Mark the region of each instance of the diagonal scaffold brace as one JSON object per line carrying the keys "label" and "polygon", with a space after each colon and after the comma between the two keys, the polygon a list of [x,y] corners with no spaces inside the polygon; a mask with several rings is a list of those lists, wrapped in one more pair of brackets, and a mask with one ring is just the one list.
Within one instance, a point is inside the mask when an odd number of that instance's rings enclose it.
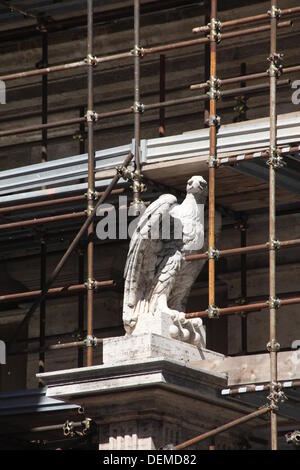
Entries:
{"label": "diagonal scaffold brace", "polygon": [[165,449],[174,450],[182,450],[187,448],[198,444],[203,441],[213,437],[226,431],[237,426],[245,423],[256,418],[258,418],[270,412],[270,405],[267,404],[255,411],[249,414],[236,419],[218,427],[212,430],[199,435],[175,446],[171,444],[165,447]]}

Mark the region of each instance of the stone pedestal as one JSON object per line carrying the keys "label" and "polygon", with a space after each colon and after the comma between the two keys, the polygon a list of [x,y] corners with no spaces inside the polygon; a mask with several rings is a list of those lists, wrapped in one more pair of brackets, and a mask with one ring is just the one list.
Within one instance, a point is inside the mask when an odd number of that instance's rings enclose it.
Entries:
{"label": "stone pedestal", "polygon": [[112,364],[116,366],[127,363],[132,364],[132,361],[141,361],[160,358],[171,359],[183,364],[187,364],[194,361],[205,360],[212,360],[223,359],[223,355],[180,341],[153,333],[141,333],[143,334],[120,337],[109,338],[103,340],[103,361],[104,365]]}
{"label": "stone pedestal", "polygon": [[[176,444],[232,420],[246,412],[242,405],[226,402],[219,392],[227,383],[226,375],[206,371],[192,365],[193,360],[201,363],[201,359],[216,359],[222,355],[206,350],[200,350],[195,346],[179,341],[153,334],[145,334],[138,336],[122,337],[107,339],[103,341],[103,365],[38,374],[47,383],[47,395],[83,406],[87,415],[99,425],[99,449],[104,450],[146,450],[159,449],[169,444]],[[234,448],[241,446],[241,428],[235,428],[229,434],[220,436],[217,440],[219,447]],[[199,448],[207,449],[208,443],[204,442]],[[243,430],[251,428],[251,423]]]}

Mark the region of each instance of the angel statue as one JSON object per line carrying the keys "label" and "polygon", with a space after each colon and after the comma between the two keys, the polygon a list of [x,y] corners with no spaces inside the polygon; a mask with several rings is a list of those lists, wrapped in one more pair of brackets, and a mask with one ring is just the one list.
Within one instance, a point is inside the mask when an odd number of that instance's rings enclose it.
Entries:
{"label": "angel statue", "polygon": [[188,180],[186,188],[186,196],[183,202],[179,204],[176,197],[170,194],[164,194],[152,203],[148,207],[140,217],[130,243],[124,275],[125,281],[123,309],[123,322],[127,335],[131,335],[137,330],[141,330],[142,322],[149,330],[158,315],[163,315],[170,319],[169,333],[171,337],[187,341],[191,340],[195,344],[201,340],[197,328],[202,325],[201,319],[186,320],[184,314],[191,288],[206,261],[204,260],[189,262],[184,259],[187,255],[197,253],[206,248],[204,224],[204,207],[207,196],[207,183],[202,176],[193,176]]}

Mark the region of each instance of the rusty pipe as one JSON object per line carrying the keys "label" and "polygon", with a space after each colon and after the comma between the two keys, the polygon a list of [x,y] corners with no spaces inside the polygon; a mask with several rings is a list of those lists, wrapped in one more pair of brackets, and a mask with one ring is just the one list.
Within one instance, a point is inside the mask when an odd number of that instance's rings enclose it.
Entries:
{"label": "rusty pipe", "polygon": [[[255,80],[263,78],[268,77],[268,71],[264,71],[266,72],[260,72],[252,74],[245,75],[233,77],[231,77],[227,79],[220,79],[220,86],[227,85],[240,82],[243,81]],[[294,66],[283,68],[282,71],[283,74],[288,74],[298,72],[300,71],[300,65],[296,65],[298,66]],[[209,89],[209,85],[206,81],[201,83],[192,85],[190,87],[191,90],[205,89]]]}
{"label": "rusty pipe", "polygon": [[55,216],[51,216],[40,218],[19,221],[6,223],[4,224],[0,224],[0,230],[4,230],[18,228],[22,228],[34,226],[55,222],[75,219],[82,218],[86,216],[86,212],[73,212],[75,213],[57,215]]}
{"label": "rusty pipe", "polygon": [[[270,302],[268,300],[261,302],[257,302],[249,304],[239,305],[221,308],[218,308],[218,315],[220,316],[225,315],[229,315],[241,313],[248,313],[265,309],[270,307]],[[280,306],[295,305],[300,303],[300,296],[296,297],[292,297],[280,299]],[[210,315],[207,310],[202,311],[189,313],[184,316],[188,319],[197,318],[206,318]]]}
{"label": "rusty pipe", "polygon": [[[276,299],[276,249],[274,245],[276,238],[276,174],[275,157],[277,152],[277,63],[275,59],[277,54],[277,35],[278,13],[278,7],[277,0],[271,0],[270,5],[270,23],[271,27],[270,34],[270,55],[268,59],[270,63],[269,71],[270,79],[270,149],[269,172],[269,295],[270,299]],[[275,306],[270,302],[269,317],[269,325],[270,329],[269,333],[270,373],[270,389],[278,382],[278,348],[274,346],[278,344],[277,338],[277,315]],[[278,445],[277,441],[278,437],[277,420],[277,404],[271,393],[271,450],[277,450]]]}
{"label": "rusty pipe", "polygon": [[[84,336],[84,291],[78,292],[77,303],[77,307],[78,329],[78,334],[79,338],[83,338]],[[78,250],[78,282],[83,285],[84,281],[84,276],[85,258],[85,254],[84,250],[81,245]],[[84,352],[82,348],[78,348],[77,364],[79,368],[84,366]]]}
{"label": "rusty pipe", "polygon": [[[209,126],[209,173],[208,206],[209,204],[208,213],[209,224],[208,235],[208,252],[211,253],[215,250],[215,177],[217,154],[217,102],[216,91],[214,91],[215,83],[217,80],[217,72],[216,68],[217,64],[217,50],[216,31],[211,29],[210,38],[210,103]],[[208,272],[209,306],[214,309],[215,305],[215,258],[210,256],[208,262]],[[217,21],[217,0],[211,0],[211,6],[210,19],[211,25]]]}
{"label": "rusty pipe", "polygon": [[[31,210],[36,208],[40,208],[63,204],[72,204],[75,202],[82,202],[86,200],[86,195],[76,195],[78,196],[73,196],[54,199],[49,199],[44,201],[32,202],[28,202],[28,203],[11,206],[0,207],[0,214],[10,213],[14,213],[18,211]],[[120,188],[111,191],[111,195],[116,195],[123,194],[126,188]],[[101,197],[103,194],[103,192],[99,192],[97,197]],[[49,192],[51,196],[51,188]]]}
{"label": "rusty pipe", "polygon": [[[269,249],[269,242],[262,244],[251,245],[244,247],[232,248],[218,251],[217,256],[220,257],[234,256],[236,255],[256,253],[270,250]],[[292,240],[280,241],[278,248],[287,248],[300,245],[300,239],[294,239]],[[186,261],[193,261],[204,260],[208,258],[208,253],[200,253],[186,256]]]}
{"label": "rusty pipe", "polygon": [[[191,47],[203,44],[209,43],[210,39],[206,37],[202,38],[193,39],[162,45],[144,48],[143,49],[143,54],[146,55],[165,52],[179,49],[187,47]],[[264,25],[237,31],[226,33],[222,33],[222,40],[232,39],[238,37],[270,31],[270,25]],[[292,26],[292,21],[286,21],[278,24],[278,28],[284,28]]]}
{"label": "rusty pipe", "polygon": [[134,126],[135,148],[135,162],[136,170],[139,174],[141,169],[140,156],[140,150],[141,128],[141,121],[140,102],[141,98],[140,89],[141,84],[140,67],[141,52],[140,51],[140,0],[134,0]]}
{"label": "rusty pipe", "polygon": [[194,438],[188,440],[174,447],[174,450],[181,450],[196,444],[226,431],[234,427],[245,423],[253,419],[257,418],[266,414],[269,412],[269,407],[266,405],[261,408],[245,416],[241,417],[226,424],[218,427],[215,429],[204,433]]}
{"label": "rusty pipe", "polygon": [[84,122],[85,122],[86,118],[77,117],[79,118],[74,118],[58,121],[53,122],[45,124],[38,124],[24,127],[11,129],[3,131],[0,132],[0,138],[3,137],[12,136],[27,133],[34,132],[42,130],[63,127]]}
{"label": "rusty pipe", "polygon": [[[85,283],[61,287],[57,287],[49,289],[47,294],[47,298],[51,298],[60,296],[75,295],[82,292],[86,291],[87,287]],[[20,302],[29,301],[36,298],[40,296],[42,292],[42,289],[33,291],[19,293],[0,295],[0,303],[16,302],[16,301]],[[115,287],[117,283],[113,280],[107,280],[103,281],[95,281],[95,288],[97,289],[109,287]]]}
{"label": "rusty pipe", "polygon": [[[254,23],[262,21],[267,21],[270,17],[268,13],[264,13],[262,14],[256,15],[222,22],[222,30],[227,29],[238,26],[242,26],[242,25]],[[291,16],[300,13],[300,7],[293,7],[295,8],[283,9],[281,11],[281,17]],[[204,25],[204,26],[193,28],[193,33],[204,33],[209,32],[209,25]]]}
{"label": "rusty pipe", "polygon": [[[160,81],[159,91],[160,97],[160,101],[161,103],[166,101],[166,59],[165,55],[160,55]],[[165,112],[165,108],[160,108],[159,115],[159,136],[163,138],[166,134]]]}
{"label": "rusty pipe", "polygon": [[[94,112],[94,83],[93,70],[94,66],[93,62],[94,44],[93,19],[94,11],[94,4],[93,0],[87,0],[87,38],[88,84],[88,94],[87,115],[91,115],[88,119],[88,181],[87,204],[87,216],[92,213],[94,209],[95,193],[95,159],[94,136],[94,120],[92,116]],[[87,231],[88,240],[87,243],[87,284],[88,288],[87,293],[87,333],[88,337],[93,338],[94,308],[94,226],[94,218],[89,225]],[[92,344],[88,343],[87,354],[87,366],[93,366],[93,349]]]}

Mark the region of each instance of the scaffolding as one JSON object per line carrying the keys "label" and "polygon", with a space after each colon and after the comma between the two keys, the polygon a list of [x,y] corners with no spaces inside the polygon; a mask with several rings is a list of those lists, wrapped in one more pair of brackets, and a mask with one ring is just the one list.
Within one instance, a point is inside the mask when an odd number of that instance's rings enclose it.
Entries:
{"label": "scaffolding", "polygon": [[[87,366],[93,366],[93,349],[102,341],[94,335],[94,297],[96,289],[116,285],[114,280],[98,281],[94,279],[94,223],[98,209],[111,194],[121,194],[124,189],[114,189],[121,177],[132,182],[133,191],[133,209],[137,215],[143,205],[143,170],[140,156],[141,148],[141,117],[144,112],[160,109],[160,134],[164,135],[164,110],[168,107],[202,101],[210,104],[208,121],[210,146],[208,159],[209,177],[209,219],[208,252],[189,256],[186,261],[208,260],[208,308],[204,311],[188,313],[185,318],[215,318],[239,312],[248,313],[262,309],[269,308],[269,341],[267,348],[270,358],[270,383],[263,386],[269,391],[268,402],[260,409],[174,447],[177,450],[191,446],[236,426],[263,415],[269,414],[271,426],[271,449],[277,450],[277,413],[281,402],[284,398],[284,385],[278,381],[277,359],[280,348],[276,333],[276,313],[281,305],[300,304],[300,296],[279,299],[276,294],[276,253],[278,249],[300,245],[300,239],[282,241],[276,240],[276,170],[283,165],[286,148],[277,146],[277,114],[276,99],[277,87],[289,85],[289,79],[279,80],[280,76],[300,71],[300,65],[284,68],[282,64],[282,56],[277,49],[277,31],[290,27],[293,23],[288,18],[300,13],[300,7],[279,10],[276,0],[270,0],[270,10],[266,13],[240,19],[221,22],[218,18],[217,0],[211,0],[209,24],[194,28],[193,33],[205,35],[193,39],[150,47],[142,47],[140,36],[140,0],[133,0],[134,16],[134,49],[122,53],[99,57],[95,55],[93,23],[94,8],[93,0],[87,0],[87,56],[82,60],[61,65],[48,66],[48,38],[47,23],[38,17],[39,27],[43,38],[41,67],[37,69],[0,76],[0,80],[7,81],[42,76],[42,124],[1,131],[0,138],[37,131],[42,131],[41,162],[47,162],[47,130],[55,128],[78,124],[82,135],[87,124],[88,162],[88,188],[86,194],[17,205],[0,208],[0,214],[86,200],[86,211],[2,224],[0,229],[32,227],[40,224],[73,219],[84,220],[80,229],[48,279],[46,273],[47,241],[41,238],[41,290],[1,296],[0,301],[19,300],[34,300],[31,306],[8,343],[10,354],[14,353],[13,348],[22,331],[39,307],[40,314],[39,372],[44,372],[45,351],[79,347],[80,352],[78,365],[83,366],[83,347],[87,347]],[[243,155],[243,160],[262,159],[269,166],[269,236],[267,242],[259,245],[246,246],[246,239],[242,237],[242,247],[219,251],[215,245],[215,181],[218,168],[235,162],[241,157],[218,158],[217,143],[220,118],[217,114],[217,101],[223,97],[252,94],[269,89],[270,95],[270,146],[259,153],[251,152]],[[191,90],[203,90],[200,95],[166,101],[164,90],[164,56],[160,57],[161,71],[161,87],[160,102],[144,105],[141,100],[141,62],[143,57],[154,54],[165,54],[176,49],[203,46],[209,49],[209,80],[189,86]],[[248,253],[269,252],[269,296],[266,300],[237,306],[218,308],[215,299],[215,269],[217,260],[221,257],[250,254]],[[95,186],[95,163],[94,130],[100,120],[131,114],[134,120],[134,149],[117,169],[115,175],[105,190],[99,194]],[[217,56],[218,44],[226,40],[254,34],[263,32],[270,33],[269,70],[264,72],[223,79],[217,76]],[[94,104],[94,69],[100,64],[132,59],[134,68],[134,101],[131,107],[103,113],[96,112]],[[86,68],[88,97],[86,114],[81,110],[79,117],[48,123],[48,85],[47,78],[50,73]],[[87,298],[87,334],[85,339],[68,343],[46,346],[46,299],[58,295],[78,295],[79,309],[79,328],[82,335],[84,330],[84,291]],[[66,287],[52,287],[73,251],[80,246],[81,238],[87,234],[87,279],[84,279],[84,251],[80,247],[79,262],[80,280],[78,284]],[[223,91],[221,86],[268,78],[270,80],[257,85],[239,87]],[[234,28],[252,24],[253,27],[226,32]],[[226,395],[234,395],[240,389],[228,389]],[[288,152],[299,151],[299,146],[290,146]],[[247,392],[256,392],[255,387],[249,387]],[[244,296],[246,289],[244,280]]]}

